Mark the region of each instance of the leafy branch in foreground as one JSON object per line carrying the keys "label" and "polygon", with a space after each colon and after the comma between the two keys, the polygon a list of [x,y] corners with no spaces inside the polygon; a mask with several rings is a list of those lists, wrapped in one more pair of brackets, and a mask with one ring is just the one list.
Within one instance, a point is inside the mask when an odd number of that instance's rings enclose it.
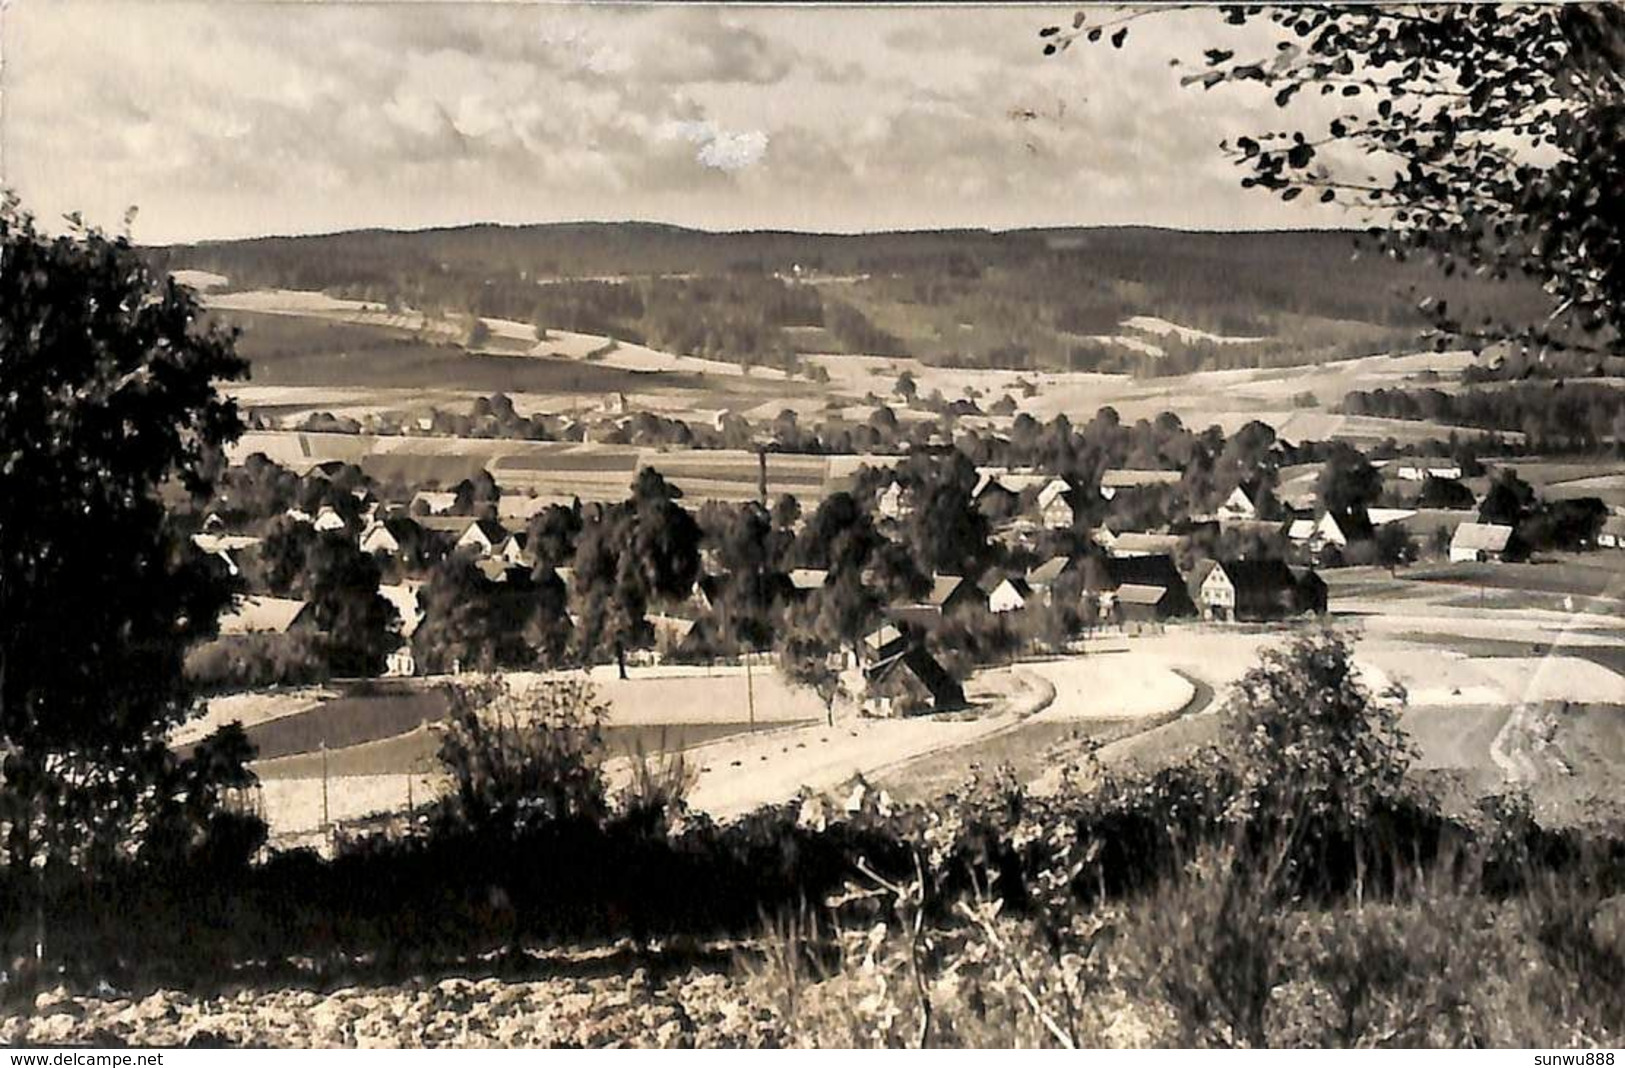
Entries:
{"label": "leafy branch in foreground", "polygon": [[[1625,353],[1625,9],[1615,4],[1347,5],[1232,5],[1220,9],[1226,24],[1241,26],[1268,21],[1277,31],[1273,52],[1259,57],[1217,47],[1205,50],[1200,71],[1182,79],[1205,89],[1250,82],[1272,90],[1275,106],[1286,110],[1300,94],[1331,97],[1349,106],[1319,128],[1265,132],[1224,145],[1245,173],[1241,183],[1292,201],[1306,194],[1355,208],[1373,223],[1368,232],[1391,257],[1428,256],[1448,274],[1467,271],[1500,279],[1524,275],[1543,286],[1550,314],[1540,323],[1499,321],[1493,313],[1469,323],[1436,296],[1420,302],[1439,330],[1441,347],[1455,338],[1477,346],[1510,340],[1544,352],[1574,350]],[[1081,10],[1070,28],[1043,28],[1046,55],[1061,52],[1075,40],[1099,41],[1104,25],[1117,25],[1112,44],[1122,48],[1130,21],[1169,9],[1137,9],[1098,25]]]}

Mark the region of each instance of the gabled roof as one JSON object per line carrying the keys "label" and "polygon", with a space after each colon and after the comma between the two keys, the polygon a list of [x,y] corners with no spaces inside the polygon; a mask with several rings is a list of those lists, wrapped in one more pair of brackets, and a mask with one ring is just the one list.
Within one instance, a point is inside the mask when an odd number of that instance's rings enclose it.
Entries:
{"label": "gabled roof", "polygon": [[246,597],[231,611],[220,615],[218,632],[222,635],[239,635],[255,633],[286,633],[306,607],[304,600],[251,595]]}
{"label": "gabled roof", "polygon": [[1488,552],[1505,552],[1514,529],[1509,525],[1478,523],[1463,523],[1457,528],[1451,544],[1452,549],[1463,549]]}
{"label": "gabled roof", "polygon": [[1139,487],[1143,486],[1175,484],[1181,481],[1183,477],[1182,472],[1175,471],[1144,469],[1113,469],[1102,473],[1101,486],[1114,489]]}
{"label": "gabled roof", "polygon": [[1118,603],[1154,606],[1169,595],[1169,588],[1161,585],[1124,584],[1118,587],[1114,594]]}
{"label": "gabled roof", "polygon": [[799,568],[791,570],[788,576],[792,585],[799,590],[811,590],[820,588],[826,584],[829,572],[825,569],[807,568]]}
{"label": "gabled roof", "polygon": [[894,642],[904,639],[904,634],[900,629],[891,623],[885,623],[863,639],[865,645],[876,650],[882,650]]}
{"label": "gabled roof", "polygon": [[1111,544],[1110,551],[1117,556],[1164,554],[1170,553],[1177,549],[1181,539],[1178,535],[1159,533],[1135,532],[1121,532]]}
{"label": "gabled roof", "polygon": [[499,557],[482,557],[475,562],[475,566],[488,581],[495,583],[507,582],[513,573],[525,574],[525,569],[514,565]]}
{"label": "gabled roof", "polygon": [[933,580],[931,589],[923,600],[923,603],[940,607],[946,604],[949,599],[954,595],[967,580],[961,576],[949,575],[936,575]]}
{"label": "gabled roof", "polygon": [[964,700],[963,688],[923,646],[913,645],[906,650],[889,657],[870,668],[867,674],[868,682],[872,685],[881,684],[896,672],[905,671],[917,678],[931,694],[935,704],[940,707],[962,704]]}
{"label": "gabled roof", "polygon": [[1290,566],[1289,570],[1300,587],[1317,585],[1321,587],[1326,586],[1324,579],[1311,567]]}
{"label": "gabled roof", "polygon": [[1298,581],[1288,566],[1281,560],[1239,559],[1219,562],[1218,566],[1222,569],[1239,594],[1247,592],[1268,593],[1297,588]]}
{"label": "gabled roof", "polygon": [[464,530],[464,538],[477,529],[487,542],[493,545],[500,544],[508,534],[498,521],[490,519],[473,519]]}
{"label": "gabled roof", "polygon": [[1034,586],[1041,587],[1053,584],[1072,563],[1071,558],[1057,556],[1029,571],[1026,580]]}
{"label": "gabled roof", "polygon": [[1027,580],[1019,576],[1011,576],[1004,579],[995,589],[1001,588],[1006,585],[1010,586],[1016,593],[1024,599],[1032,594],[1032,589]]}
{"label": "gabled roof", "polygon": [[1070,505],[1070,501],[1065,501],[1066,496],[1072,492],[1072,485],[1063,478],[1054,478],[1045,484],[1037,498],[1037,504],[1040,509],[1046,509],[1059,498]]}

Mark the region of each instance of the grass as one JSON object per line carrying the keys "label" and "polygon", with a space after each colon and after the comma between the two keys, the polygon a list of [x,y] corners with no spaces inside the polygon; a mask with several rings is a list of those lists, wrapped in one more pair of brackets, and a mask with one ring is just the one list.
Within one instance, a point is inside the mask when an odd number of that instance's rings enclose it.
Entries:
{"label": "grass", "polygon": [[964,785],[968,774],[1008,767],[1019,781],[1031,782],[1069,756],[1075,756],[1096,745],[1119,739],[1141,729],[1143,725],[1131,720],[1029,722],[973,746],[959,747],[925,757],[881,778],[878,783],[903,799],[923,801],[943,796]]}
{"label": "grass", "polygon": [[1583,556],[1566,556],[1529,563],[1453,563],[1411,568],[1403,574],[1408,581],[1444,583],[1548,594],[1614,600],[1625,596],[1625,554],[1600,552]]}
{"label": "grass", "polygon": [[664,373],[654,376],[572,360],[470,355],[458,346],[421,341],[401,330],[328,321],[315,317],[234,311],[218,314],[222,320],[242,327],[237,352],[251,361],[251,381],[257,385],[363,386],[444,390],[449,384],[475,392],[596,393],[645,390],[657,383],[663,388],[701,388],[702,383],[692,376]]}
{"label": "grass", "polygon": [[[334,777],[432,772],[437,769],[438,736],[431,729],[420,727],[397,736],[338,749],[330,749],[326,757],[327,774]],[[640,753],[681,751],[752,730],[749,723],[690,724],[609,726],[603,730],[605,754],[608,759],[635,757]],[[319,752],[302,752],[257,764],[256,771],[264,779],[314,779],[323,775],[323,758]]]}

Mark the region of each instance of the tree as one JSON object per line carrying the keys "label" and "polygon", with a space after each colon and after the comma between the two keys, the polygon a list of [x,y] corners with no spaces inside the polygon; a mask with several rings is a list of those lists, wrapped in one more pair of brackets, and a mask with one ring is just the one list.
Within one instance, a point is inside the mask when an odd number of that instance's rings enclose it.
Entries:
{"label": "tree", "polygon": [[918,393],[918,387],[912,372],[905,371],[899,377],[894,387],[894,393],[907,405],[912,405],[917,397]]}
{"label": "tree", "polygon": [[1536,507],[1536,495],[1532,487],[1519,477],[1515,469],[1503,468],[1496,476],[1479,507],[1479,521],[1483,523],[1500,524],[1516,528]]}
{"label": "tree", "polygon": [[1418,507],[1440,509],[1471,509],[1476,502],[1472,491],[1455,479],[1438,478],[1429,474],[1424,480],[1421,492],[1417,501]]}
{"label": "tree", "polygon": [[[1185,79],[1206,88],[1252,82],[1273,90],[1276,104],[1284,109],[1300,92],[1335,96],[1350,106],[1319,130],[1284,130],[1238,139],[1230,151],[1245,173],[1241,184],[1291,200],[1306,193],[1370,213],[1379,247],[1396,258],[1425,254],[1449,273],[1464,271],[1535,279],[1550,301],[1550,315],[1465,322],[1441,299],[1422,302],[1442,333],[1480,344],[1511,339],[1542,350],[1587,347],[1625,353],[1625,10],[1616,5],[1352,5],[1226,7],[1225,20],[1236,25],[1267,19],[1280,29],[1277,49],[1265,57],[1239,56],[1229,49],[1208,49],[1203,70]],[[1046,27],[1047,53],[1059,52],[1079,36],[1099,40],[1102,30],[1080,13],[1071,31]],[[1112,37],[1121,46],[1126,25]]]}
{"label": "tree", "polygon": [[488,470],[482,468],[470,478],[462,480],[453,488],[454,501],[449,513],[456,515],[469,515],[481,518],[496,518],[502,492],[500,487]]}
{"label": "tree", "polygon": [[826,706],[826,724],[833,726],[833,706],[846,691],[840,672],[833,664],[839,648],[816,634],[793,629],[779,648],[778,668],[792,684],[812,689]]}
{"label": "tree", "polygon": [[1379,499],[1382,491],[1382,482],[1380,474],[1357,448],[1342,442],[1334,442],[1330,449],[1317,482],[1317,494],[1326,511],[1341,516],[1362,513]]}
{"label": "tree", "polygon": [[244,746],[209,743],[183,759],[168,749],[168,733],[200,710],[184,679],[183,660],[189,646],[212,637],[231,592],[166,515],[159,488],[169,483],[202,497],[221,449],[242,430],[238,410],[214,385],[242,377],[246,369],[229,333],[205,324],[192,291],[150,273],[128,240],[78,228],[53,240],[10,200],[0,206],[0,751],[0,827],[11,871],[27,871],[34,864],[83,864],[138,850],[162,827],[170,849],[199,847],[228,822],[217,806],[221,790],[251,783]]}
{"label": "tree", "polygon": [[487,344],[491,337],[491,331],[489,326],[482,317],[474,316],[471,321],[465,339],[465,347],[472,349],[481,347]]}
{"label": "tree", "polygon": [[[1399,722],[1406,694],[1397,686],[1375,695],[1361,680],[1349,643],[1326,631],[1262,653],[1259,663],[1240,679],[1232,706],[1232,726],[1243,784],[1237,796],[1238,815],[1254,823],[1262,840],[1280,843],[1285,857],[1300,861],[1335,836],[1357,835],[1375,812],[1396,799],[1415,753]],[[1298,878],[1315,877],[1307,865],[1296,872]]]}
{"label": "tree", "polygon": [[351,537],[330,532],[315,539],[307,549],[300,589],[308,600],[312,621],[321,633],[330,671],[335,675],[358,677],[375,676],[383,672],[389,654],[399,643],[400,618],[393,605],[379,593],[381,570],[376,558],[361,552]]}
{"label": "tree", "polygon": [[1376,527],[1374,539],[1376,562],[1392,571],[1395,567],[1415,562],[1420,555],[1417,540],[1402,523],[1392,522]]}

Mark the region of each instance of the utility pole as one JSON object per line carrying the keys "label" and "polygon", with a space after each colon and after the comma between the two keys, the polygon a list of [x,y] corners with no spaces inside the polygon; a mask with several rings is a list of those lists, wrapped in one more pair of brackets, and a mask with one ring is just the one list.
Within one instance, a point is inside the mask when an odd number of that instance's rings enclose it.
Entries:
{"label": "utility pole", "polygon": [[747,649],[744,653],[747,683],[747,699],[749,723],[749,730],[753,733],[755,729],[754,698],[753,693],[753,679],[751,663],[751,651]]}
{"label": "utility pole", "polygon": [[322,764],[322,828],[325,834],[330,827],[329,810],[329,773],[327,744],[324,739],[320,745]]}

